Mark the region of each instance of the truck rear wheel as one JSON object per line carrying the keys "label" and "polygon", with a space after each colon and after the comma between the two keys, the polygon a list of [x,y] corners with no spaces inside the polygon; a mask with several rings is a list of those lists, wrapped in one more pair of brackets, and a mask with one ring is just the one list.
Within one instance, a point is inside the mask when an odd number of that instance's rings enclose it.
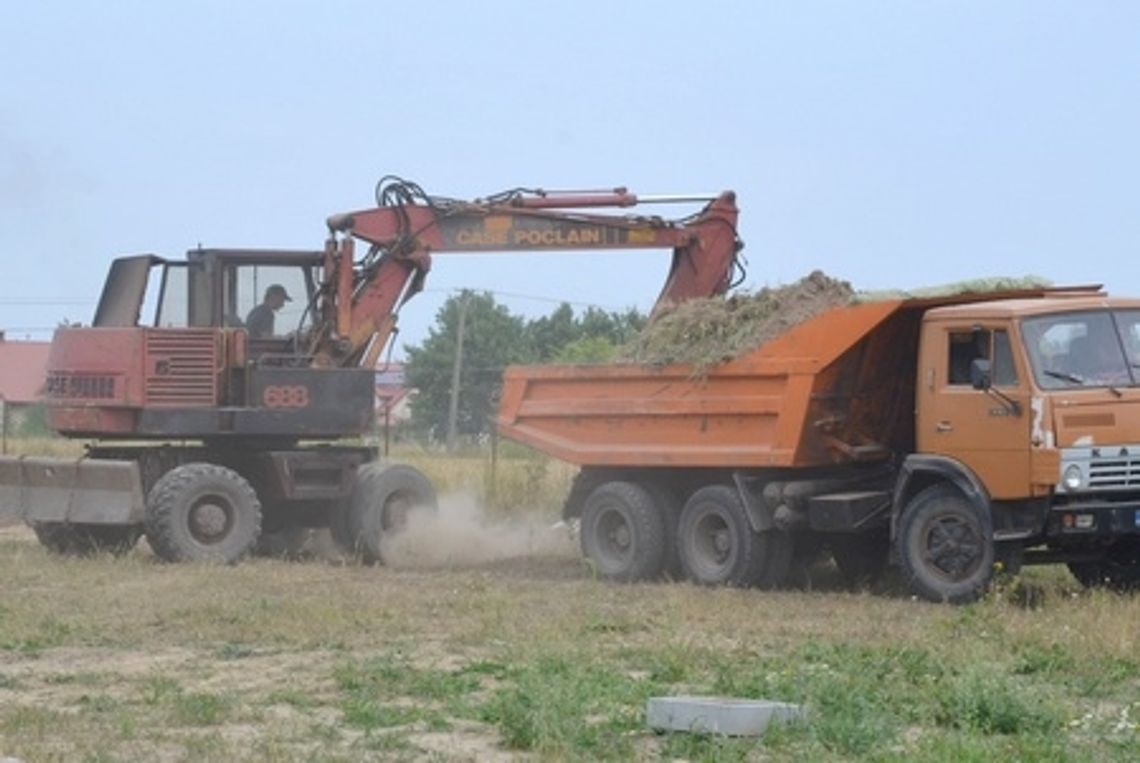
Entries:
{"label": "truck rear wheel", "polygon": [[902,568],[911,589],[921,597],[933,602],[967,603],[978,599],[987,588],[993,576],[994,546],[976,507],[951,485],[941,484],[926,488],[913,497],[904,509],[899,524],[897,548]]}
{"label": "truck rear wheel", "polygon": [[597,486],[586,500],[583,511],[580,532],[581,545],[584,555],[593,561],[600,576],[606,579],[623,582],[631,582],[656,578],[661,574],[666,557],[666,537],[663,519],[649,490],[635,483],[622,481],[610,481]]}
{"label": "truck rear wheel", "polygon": [[248,481],[231,469],[210,463],[190,463],[172,469],[157,481],[148,496],[145,519],[147,541],[158,557],[169,562],[206,562],[235,563],[248,553],[257,541],[261,526],[261,507],[256,494]]}
{"label": "truck rear wheel", "polygon": [[382,546],[385,541],[406,527],[409,515],[415,508],[426,508],[436,512],[437,500],[435,490],[425,475],[413,467],[402,464],[368,463],[358,469],[356,486],[340,526],[335,517],[333,524],[334,537],[347,538],[350,542],[352,551],[361,555],[365,562],[371,564],[382,563],[384,554]]}
{"label": "truck rear wheel", "polygon": [[1089,562],[1071,562],[1067,566],[1076,579],[1085,587],[1102,587],[1121,592],[1140,591],[1140,541],[1134,540],[1130,542],[1120,541],[1112,547],[1102,559]]}
{"label": "truck rear wheel", "polygon": [[102,553],[121,555],[133,549],[143,531],[138,525],[76,524],[57,522],[34,522],[32,527],[41,545],[53,553],[68,556],[90,556]]}
{"label": "truck rear wheel", "polygon": [[787,576],[791,562],[793,547],[792,539],[784,532],[776,529],[762,533],[754,532],[739,494],[735,488],[723,485],[711,485],[699,489],[687,501],[681,513],[677,534],[681,562],[687,576],[694,582],[704,585],[754,586],[769,588],[781,585]]}

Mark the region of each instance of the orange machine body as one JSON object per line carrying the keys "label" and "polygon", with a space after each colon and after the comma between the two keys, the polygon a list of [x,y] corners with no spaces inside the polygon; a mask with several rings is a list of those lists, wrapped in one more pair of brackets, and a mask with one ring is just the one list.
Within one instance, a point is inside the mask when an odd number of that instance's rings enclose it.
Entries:
{"label": "orange machine body", "polygon": [[[845,458],[871,458],[875,444],[906,447],[914,441],[914,373],[922,313],[934,306],[975,301],[980,297],[966,295],[941,299],[878,301],[829,310],[702,376],[684,364],[659,368],[631,364],[510,367],[506,372],[498,425],[502,434],[579,465],[598,465],[767,467],[826,465]],[[1043,291],[1017,292],[1019,296],[1043,295]]]}

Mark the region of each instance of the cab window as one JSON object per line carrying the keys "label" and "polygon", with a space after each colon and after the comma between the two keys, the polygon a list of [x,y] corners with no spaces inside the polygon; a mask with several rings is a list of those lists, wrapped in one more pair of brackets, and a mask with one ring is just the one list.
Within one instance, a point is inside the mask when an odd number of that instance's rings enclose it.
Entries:
{"label": "cab window", "polygon": [[160,294],[156,316],[155,326],[162,328],[185,328],[189,326],[189,290],[188,267],[183,263],[167,263],[164,267],[160,287]]}
{"label": "cab window", "polygon": [[971,386],[970,370],[972,362],[977,359],[989,360],[991,364],[992,383],[996,386],[1017,386],[1018,379],[1008,332],[1004,329],[991,330],[987,329],[973,329],[966,331],[950,331],[949,336],[949,349],[947,383],[953,386]]}
{"label": "cab window", "polygon": [[1125,310],[1115,315],[1103,310],[1035,316],[1022,321],[1022,333],[1038,384],[1043,389],[1063,389],[1079,387],[1114,386],[1134,384],[1129,344],[1133,329],[1128,328]]}
{"label": "cab window", "polygon": [[1018,378],[1013,356],[1010,339],[1007,331],[1003,329],[993,331],[992,383],[996,386],[1017,386]]}
{"label": "cab window", "polygon": [[[264,337],[284,337],[303,328],[301,323],[307,316],[306,312],[311,292],[306,268],[295,266],[248,264],[230,266],[227,271],[224,305],[223,324],[227,326],[249,328],[248,324],[251,318],[264,329],[268,320],[272,324],[271,332]],[[264,302],[272,306],[254,313]],[[275,300],[273,294],[287,295],[283,299]],[[260,313],[269,313],[269,319]]]}

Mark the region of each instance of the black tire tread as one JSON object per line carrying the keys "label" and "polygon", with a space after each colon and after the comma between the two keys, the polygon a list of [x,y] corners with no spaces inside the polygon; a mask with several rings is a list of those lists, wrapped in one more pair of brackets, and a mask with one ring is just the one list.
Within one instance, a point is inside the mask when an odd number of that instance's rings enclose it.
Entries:
{"label": "black tire tread", "polygon": [[[703,585],[724,585],[742,587],[776,588],[784,583],[790,568],[794,549],[792,539],[786,532],[774,529],[764,533],[754,533],[737,489],[733,486],[714,484],[703,487],[693,493],[682,510],[677,537],[679,552],[687,577],[694,582]],[[703,579],[695,568],[685,562],[685,534],[692,532],[697,520],[697,508],[704,502],[715,503],[727,510],[732,519],[732,530],[738,534],[740,559],[721,579]]]}
{"label": "black tire tread", "polygon": [[[198,561],[219,561],[233,565],[252,550],[260,534],[261,522],[261,504],[251,485],[240,474],[226,467],[209,463],[188,463],[170,470],[157,481],[148,496],[145,523],[147,541],[156,554],[165,561],[177,562]],[[182,541],[182,534],[177,519],[173,516],[179,497],[196,482],[204,479],[210,480],[219,479],[229,482],[244,498],[252,516],[253,530],[247,539],[236,548],[218,557],[213,554],[200,555]]]}
{"label": "black tire tread", "polygon": [[330,530],[340,546],[369,564],[382,564],[384,560],[378,532],[372,532],[372,524],[383,519],[373,516],[379,502],[382,509],[391,493],[403,489],[419,493],[417,504],[434,510],[438,509],[438,497],[430,481],[419,469],[407,464],[377,461],[364,464],[357,470],[357,484],[349,501],[341,509],[341,515],[333,515]]}
{"label": "black tire tread", "polygon": [[[666,533],[664,521],[655,504],[654,497],[649,488],[637,483],[619,480],[613,480],[597,485],[586,500],[583,510],[580,532],[580,541],[584,555],[594,560],[600,577],[617,582],[636,582],[655,579],[661,575],[666,561]],[[628,513],[628,519],[633,526],[634,555],[630,563],[623,568],[604,569],[599,563],[593,551],[595,528],[595,507],[602,501],[607,499],[614,500],[625,507]]]}
{"label": "black tire tread", "polygon": [[[900,566],[910,590],[926,600],[939,603],[965,604],[978,600],[988,589],[993,577],[994,544],[989,540],[989,562],[982,565],[975,579],[941,586],[916,565],[909,552],[909,538],[913,525],[929,507],[939,501],[958,500],[974,511],[973,507],[957,489],[947,483],[939,483],[924,489],[911,498],[902,511],[897,538],[897,552]],[[984,531],[986,523],[980,522]]]}

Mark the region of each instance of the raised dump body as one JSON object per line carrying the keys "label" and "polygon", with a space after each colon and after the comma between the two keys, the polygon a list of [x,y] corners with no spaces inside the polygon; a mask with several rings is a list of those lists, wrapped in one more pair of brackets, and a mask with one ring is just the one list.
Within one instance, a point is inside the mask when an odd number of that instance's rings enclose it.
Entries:
{"label": "raised dump body", "polygon": [[633,364],[513,367],[506,370],[498,424],[501,433],[565,461],[585,466],[753,468],[821,465],[843,460],[863,461],[887,456],[889,443],[904,444],[914,439],[909,416],[913,400],[912,374],[917,338],[917,319],[897,300],[856,305],[826,312],[758,348],[701,376],[684,364],[657,368]]}
{"label": "raised dump body", "polygon": [[969,601],[986,589],[997,561],[1008,571],[1030,562],[1064,562],[1086,584],[1140,588],[1140,487],[1126,478],[1105,481],[1104,474],[1124,474],[1140,449],[1140,430],[1133,412],[1140,404],[1140,301],[1109,298],[1095,286],[878,301],[830,310],[790,329],[752,351],[699,375],[689,366],[598,365],[513,367],[506,371],[498,422],[501,434],[583,467],[566,501],[565,517],[580,517],[582,548],[604,578],[631,580],[681,574],[698,583],[774,586],[785,580],[794,550],[829,549],[843,573],[856,580],[883,568],[892,552],[915,592],[932,600]]}

